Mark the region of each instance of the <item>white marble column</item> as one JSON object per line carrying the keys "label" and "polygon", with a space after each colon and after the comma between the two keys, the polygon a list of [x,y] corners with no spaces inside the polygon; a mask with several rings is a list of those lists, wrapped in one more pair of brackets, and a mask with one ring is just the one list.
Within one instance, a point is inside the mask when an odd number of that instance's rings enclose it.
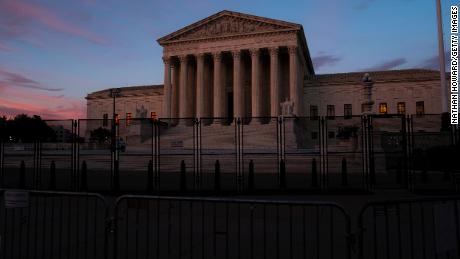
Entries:
{"label": "white marble column", "polygon": [[164,83],[163,104],[163,113],[161,116],[164,118],[170,118],[171,116],[171,104],[172,99],[171,92],[172,94],[171,87],[171,58],[169,57],[163,57],[164,67]]}
{"label": "white marble column", "polygon": [[235,50],[237,51],[232,51],[233,61],[233,84],[234,106],[234,116],[237,117],[243,117],[244,115],[244,100],[243,91],[244,91],[241,78],[241,69],[242,65],[241,56],[241,50]]}
{"label": "white marble column", "polygon": [[293,113],[298,116],[301,116],[303,107],[301,107],[302,101],[301,103],[300,97],[304,95],[300,93],[299,94],[298,79],[298,69],[297,50],[297,46],[290,46],[288,47],[289,55],[289,66],[290,94],[290,98],[294,105]]}
{"label": "white marble column", "polygon": [[205,94],[204,81],[204,53],[200,53],[196,55],[197,65],[196,86],[197,86],[196,105],[196,117],[199,118],[204,117],[205,111],[205,103],[206,101],[205,96],[208,96]]}
{"label": "white marble column", "polygon": [[252,69],[251,81],[252,85],[251,86],[252,108],[251,115],[253,117],[261,117],[262,96],[260,81],[260,49],[252,49],[250,50],[251,58],[251,71]]}
{"label": "white marble column", "polygon": [[272,47],[274,48],[269,48],[270,60],[270,114],[272,117],[276,117],[280,115],[280,108],[279,85],[279,48],[277,47]]}
{"label": "white marble column", "polygon": [[174,118],[180,117],[179,116],[179,74],[178,63],[176,62],[171,62],[171,73],[172,81],[171,86],[172,84],[171,91],[171,117]]}
{"label": "white marble column", "polygon": [[222,64],[221,62],[222,54],[221,52],[216,52],[214,53],[213,54],[213,74],[214,72],[213,79],[213,86],[214,96],[213,101],[214,113],[214,117],[218,118],[220,117],[224,117],[223,109],[223,105],[224,101],[223,101],[225,94],[225,89],[222,80],[221,76]]}
{"label": "white marble column", "polygon": [[187,71],[188,67],[187,56],[185,55],[179,57],[180,65],[180,76],[179,82],[180,80],[179,101],[179,117],[182,118],[186,118],[188,113],[187,108],[187,99],[189,94],[187,78]]}

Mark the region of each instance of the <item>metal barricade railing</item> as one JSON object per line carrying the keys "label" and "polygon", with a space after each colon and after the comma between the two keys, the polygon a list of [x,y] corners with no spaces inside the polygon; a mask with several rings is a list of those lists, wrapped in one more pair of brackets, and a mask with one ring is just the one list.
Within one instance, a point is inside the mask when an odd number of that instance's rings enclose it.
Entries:
{"label": "metal barricade railing", "polygon": [[350,231],[350,217],[341,207],[334,203],[282,201],[254,200],[223,198],[196,198],[153,196],[128,196],[120,196],[115,203],[114,210],[115,228],[113,252],[114,258],[185,258],[252,258],[256,257],[295,258],[351,258],[351,248],[349,243]]}
{"label": "metal barricade railing", "polygon": [[459,212],[458,210],[460,197],[441,197],[439,198],[429,198],[371,202],[365,205],[360,212],[358,220],[359,236],[359,258],[456,258],[460,257],[460,251]]}
{"label": "metal barricade railing", "polygon": [[107,242],[106,233],[107,205],[104,198],[98,194],[82,193],[31,191],[6,190],[0,190],[1,197],[0,204],[0,258],[106,258]]}

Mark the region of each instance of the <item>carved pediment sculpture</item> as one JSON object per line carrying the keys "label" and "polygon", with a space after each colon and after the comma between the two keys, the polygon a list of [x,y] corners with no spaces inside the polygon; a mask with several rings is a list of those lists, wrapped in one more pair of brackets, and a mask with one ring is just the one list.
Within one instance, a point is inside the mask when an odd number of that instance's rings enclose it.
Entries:
{"label": "carved pediment sculpture", "polygon": [[223,36],[247,34],[285,30],[295,30],[300,29],[300,25],[269,19],[248,15],[228,11],[224,11],[213,16],[209,17],[201,21],[186,27],[171,34],[159,39],[160,44],[167,41],[176,41],[194,39],[211,38]]}

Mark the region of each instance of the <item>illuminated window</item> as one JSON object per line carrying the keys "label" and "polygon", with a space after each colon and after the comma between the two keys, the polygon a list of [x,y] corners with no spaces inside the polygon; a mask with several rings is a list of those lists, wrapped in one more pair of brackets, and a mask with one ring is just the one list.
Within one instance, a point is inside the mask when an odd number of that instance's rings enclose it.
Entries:
{"label": "illuminated window", "polygon": [[398,102],[397,105],[397,113],[400,114],[405,114],[406,112],[405,102]]}
{"label": "illuminated window", "polygon": [[317,119],[318,115],[318,106],[314,105],[310,105],[310,119]]}
{"label": "illuminated window", "polygon": [[118,125],[119,123],[120,118],[119,114],[115,114],[115,124]]}
{"label": "illuminated window", "polygon": [[126,113],[126,126],[129,126],[131,124],[132,118],[132,113]]}
{"label": "illuminated window", "polygon": [[104,114],[103,115],[103,127],[107,127],[108,125],[108,114],[106,113]]}
{"label": "illuminated window", "polygon": [[416,104],[416,114],[419,115],[423,115],[425,114],[424,105],[424,101],[417,101]]}
{"label": "illuminated window", "polygon": [[335,115],[335,106],[333,105],[327,105],[327,115],[328,119],[334,119]]}
{"label": "illuminated window", "polygon": [[380,103],[379,106],[379,113],[382,114],[387,114],[388,112],[387,103]]}
{"label": "illuminated window", "polygon": [[344,117],[347,118],[351,118],[352,116],[352,104],[344,104]]}
{"label": "illuminated window", "polygon": [[151,112],[151,116],[150,116],[152,120],[157,120],[157,116],[156,112],[152,111],[154,112]]}

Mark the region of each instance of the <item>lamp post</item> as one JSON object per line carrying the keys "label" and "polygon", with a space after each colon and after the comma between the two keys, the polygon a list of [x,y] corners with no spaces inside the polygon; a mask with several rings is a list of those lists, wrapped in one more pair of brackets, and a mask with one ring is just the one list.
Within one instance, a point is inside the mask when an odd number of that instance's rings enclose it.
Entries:
{"label": "lamp post", "polygon": [[119,190],[119,160],[118,147],[117,143],[118,141],[117,137],[118,137],[117,131],[118,127],[118,119],[116,113],[116,98],[121,96],[121,92],[119,88],[114,88],[110,90],[110,95],[113,99],[113,103],[112,136],[112,141],[111,146],[113,162],[112,166],[113,170],[112,181],[112,188],[115,192]]}
{"label": "lamp post", "polygon": [[361,81],[363,86],[364,86],[364,103],[363,101],[364,108],[362,114],[364,115],[368,115],[372,114],[372,109],[374,102],[372,99],[372,94],[373,86],[374,82],[370,76],[369,73],[365,73]]}

